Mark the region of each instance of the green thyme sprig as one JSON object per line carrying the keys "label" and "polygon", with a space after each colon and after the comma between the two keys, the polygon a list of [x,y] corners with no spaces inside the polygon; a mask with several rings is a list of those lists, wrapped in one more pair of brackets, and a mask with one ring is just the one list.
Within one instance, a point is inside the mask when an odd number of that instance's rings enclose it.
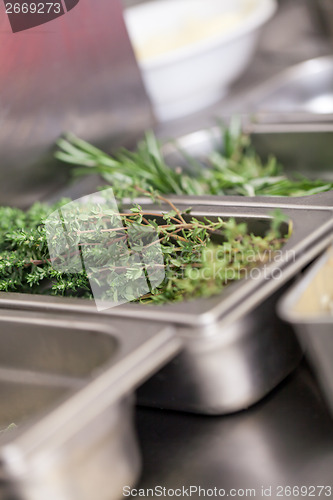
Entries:
{"label": "green thyme sprig", "polygon": [[[182,212],[170,201],[155,192],[148,194],[155,200],[169,205],[167,212],[149,211],[136,204],[120,213],[115,226],[114,214],[101,205],[79,208],[73,212],[73,232],[66,235],[67,241],[80,242],[70,254],[71,264],[76,272],[62,266],[68,256],[61,254],[54,258],[50,258],[45,222],[49,214],[69,201],[65,200],[52,207],[36,203],[28,212],[4,207],[0,209],[0,237],[1,245],[0,268],[0,290],[5,291],[93,298],[91,284],[100,286],[103,291],[102,299],[116,301],[138,301],[144,303],[163,304],[202,296],[206,297],[219,292],[232,281],[242,279],[254,267],[262,266],[286,241],[285,236],[280,234],[280,227],[285,218],[280,214],[275,214],[270,231],[263,237],[250,234],[245,223],[237,224],[235,220],[196,218],[190,215],[190,209]],[[142,277],[149,275],[149,281],[152,286],[156,275],[163,270],[163,277],[142,296]],[[61,244],[62,224],[55,226],[54,238]],[[89,270],[78,270],[83,254],[90,264]],[[144,255],[146,262],[133,261],[132,257],[139,254]],[[162,259],[156,260],[155,245],[160,247]],[[128,252],[128,235],[135,235]]]}

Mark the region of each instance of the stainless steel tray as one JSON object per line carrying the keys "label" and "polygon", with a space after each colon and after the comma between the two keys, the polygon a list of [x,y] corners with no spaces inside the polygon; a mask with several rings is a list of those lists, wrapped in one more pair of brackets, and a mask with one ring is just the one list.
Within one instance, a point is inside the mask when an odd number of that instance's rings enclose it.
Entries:
{"label": "stainless steel tray", "polygon": [[303,345],[320,383],[333,415],[333,307],[330,313],[327,305],[323,301],[324,296],[330,297],[333,305],[333,246],[310,268],[306,274],[284,298],[279,305],[279,315],[294,327],[299,339]]}
{"label": "stainless steel tray", "polygon": [[123,485],[133,485],[140,471],[140,457],[132,420],[133,391],[139,384],[173,355],[179,347],[179,342],[174,336],[172,329],[160,324],[111,318],[68,316],[1,310],[0,318],[0,429],[6,429],[9,424],[14,423],[19,427],[0,433],[0,500],[92,500],[108,500],[121,498]]}
{"label": "stainless steel tray", "polygon": [[[116,318],[163,322],[175,327],[183,344],[183,349],[179,356],[140,390],[140,402],[160,407],[211,414],[222,414],[246,408],[260,399],[276,386],[298,363],[301,355],[298,343],[287,327],[283,328],[275,315],[275,304],[284,287],[292,279],[327,246],[333,232],[333,210],[325,207],[333,193],[325,193],[324,195],[311,197],[311,204],[308,198],[291,199],[250,199],[238,197],[172,197],[173,202],[181,209],[191,207],[193,216],[224,217],[234,217],[239,221],[246,221],[253,232],[260,234],[268,227],[272,211],[280,207],[293,222],[294,233],[283,249],[279,262],[272,262],[267,268],[266,276],[259,279],[249,279],[231,285],[221,294],[211,298],[161,306],[145,306],[137,304],[127,304],[98,314],[93,302],[79,300],[16,294],[0,294],[0,307],[22,310],[70,313],[76,313],[88,317],[92,315],[100,320],[112,322]],[[168,207],[158,206],[153,210],[168,211]],[[273,277],[279,272],[279,280]]]}
{"label": "stainless steel tray", "polygon": [[333,114],[333,88],[332,84],[333,76],[333,56],[325,56],[307,60],[291,67],[281,72],[277,75],[267,80],[261,85],[255,87],[255,89],[243,95],[237,95],[224,106],[224,113],[232,109],[232,113],[257,112],[263,112],[271,115],[275,115],[275,119],[283,123],[284,119],[283,116],[296,113],[303,114],[311,113],[316,114],[324,120],[326,115]]}
{"label": "stainless steel tray", "polygon": [[[311,120],[309,115],[306,116],[309,122],[269,123],[267,119],[257,116],[252,118],[243,117],[243,129],[250,134],[252,143],[256,151],[261,158],[266,159],[273,154],[283,166],[287,175],[300,174],[313,179],[322,179],[333,183],[333,151],[331,146],[333,138],[333,118],[331,123],[319,123]],[[182,137],[174,143],[166,143],[163,149],[167,162],[173,165],[186,165],[186,159],[181,151],[194,157],[205,166],[207,162],[208,155],[214,150],[223,150],[222,135],[220,128],[216,127],[208,130],[200,130]],[[301,200],[301,204],[310,206],[316,204],[317,198],[312,202],[312,195]],[[325,204],[333,207],[333,190],[330,194],[324,194]],[[282,199],[276,201],[285,202],[288,198]],[[292,203],[296,203],[296,198],[292,198]],[[271,198],[274,202],[277,198]]]}

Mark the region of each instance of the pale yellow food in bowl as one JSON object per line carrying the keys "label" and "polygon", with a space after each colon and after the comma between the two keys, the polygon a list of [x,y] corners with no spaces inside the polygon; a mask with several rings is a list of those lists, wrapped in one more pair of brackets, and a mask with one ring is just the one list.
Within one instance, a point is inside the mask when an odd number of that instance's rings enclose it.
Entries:
{"label": "pale yellow food in bowl", "polygon": [[210,38],[214,38],[232,32],[248,15],[252,7],[247,4],[247,8],[238,13],[228,13],[222,14],[216,17],[201,18],[197,17],[192,17],[185,19],[172,29],[165,29],[165,31],[150,37],[143,41],[137,43],[134,48],[138,60],[142,61],[146,61],[189,46]]}

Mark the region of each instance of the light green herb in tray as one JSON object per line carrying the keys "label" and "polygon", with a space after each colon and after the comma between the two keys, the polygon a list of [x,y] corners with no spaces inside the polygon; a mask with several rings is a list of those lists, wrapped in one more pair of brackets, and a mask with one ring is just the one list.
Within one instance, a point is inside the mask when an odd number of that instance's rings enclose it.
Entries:
{"label": "light green herb in tray", "polygon": [[97,173],[112,186],[117,197],[136,196],[139,188],[147,190],[153,189],[163,194],[269,196],[299,196],[315,194],[333,189],[333,184],[320,180],[311,180],[299,175],[288,178],[274,156],[270,157],[267,162],[263,162],[252,148],[249,137],[241,133],[239,128],[232,123],[231,127],[222,131],[223,152],[215,151],[204,160],[205,169],[197,160],[186,155],[186,160],[191,168],[185,170],[169,166],[163,157],[160,145],[152,133],[146,134],[145,140],[140,143],[134,152],[123,150],[112,157],[91,145],[71,135],[59,141],[59,150],[56,155],[61,160],[78,166],[76,174]]}
{"label": "light green herb in tray", "polygon": [[12,422],[9,426],[3,429],[0,429],[0,435],[8,432],[13,430],[17,428],[17,425],[13,423]]}

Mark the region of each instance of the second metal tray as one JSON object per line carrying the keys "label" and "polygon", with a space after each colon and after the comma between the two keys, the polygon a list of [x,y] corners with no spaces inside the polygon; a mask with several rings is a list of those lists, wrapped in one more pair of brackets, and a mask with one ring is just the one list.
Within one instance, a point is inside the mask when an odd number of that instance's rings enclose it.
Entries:
{"label": "second metal tray", "polygon": [[[178,351],[179,344],[171,329],[161,324],[121,320],[114,318],[110,321],[96,316],[82,319],[78,316],[67,316],[0,310],[0,430],[0,500],[90,500],[116,500],[122,497],[123,485],[133,485],[140,471],[140,458],[132,418],[133,392],[136,387]],[[18,427],[8,429],[12,423]]]}
{"label": "second metal tray", "polygon": [[279,305],[280,316],[294,327],[299,339],[303,346],[316,374],[333,415],[333,245],[309,270],[306,274],[283,299]]}
{"label": "second metal tray", "polygon": [[[333,154],[331,145],[333,137],[333,114],[331,123],[310,121],[319,118],[314,115],[305,115],[310,122],[292,122],[291,118],[289,123],[268,123],[268,117],[255,115],[254,117],[243,116],[243,129],[250,134],[251,140],[256,152],[263,160],[267,160],[273,154],[282,166],[287,176],[301,175],[314,180],[319,179],[333,183]],[[181,165],[185,168],[191,168],[183,154],[189,155],[195,158],[206,168],[210,165],[207,159],[213,150],[223,150],[223,141],[221,129],[216,127],[211,129],[198,131],[181,137],[174,143],[167,143],[163,148],[167,163],[173,165]],[[268,201],[283,203],[299,204],[310,208],[319,204],[333,207],[333,190],[319,195],[311,195],[303,197],[274,197],[268,198],[256,197],[256,200],[264,199]]]}
{"label": "second metal tray", "polygon": [[[40,310],[45,312],[78,313],[83,317],[93,315],[96,321],[112,321],[116,318],[143,320],[148,324],[151,320],[174,326],[183,345],[182,353],[162,371],[150,380],[140,391],[140,400],[146,404],[167,408],[210,414],[222,414],[244,409],[259,400],[277,385],[298,364],[301,354],[298,343],[289,328],[283,327],[275,314],[275,305],[285,286],[328,245],[333,229],[333,211],[320,205],[324,197],[318,196],[315,205],[309,207],[302,203],[303,199],[287,200],[206,197],[208,198],[173,197],[173,202],[181,209],[191,208],[194,217],[223,218],[235,217],[237,221],[247,222],[250,230],[257,234],[263,234],[268,227],[273,209],[280,208],[293,221],[294,231],[289,241],[283,248],[278,262],[273,260],[267,267],[266,275],[256,279],[243,280],[230,286],[219,295],[209,298],[162,306],[146,306],[138,304],[129,304],[98,313],[93,301],[0,293],[0,306],[13,309]],[[168,206],[154,207],[154,211],[169,211]],[[143,209],[152,207],[147,204]]]}

